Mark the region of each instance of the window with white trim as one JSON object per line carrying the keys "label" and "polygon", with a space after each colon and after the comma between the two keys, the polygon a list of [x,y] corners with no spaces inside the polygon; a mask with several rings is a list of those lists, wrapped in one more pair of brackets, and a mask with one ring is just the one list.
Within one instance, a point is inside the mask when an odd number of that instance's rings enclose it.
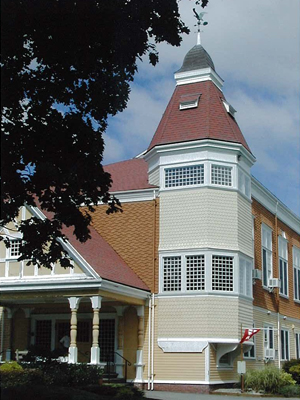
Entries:
{"label": "window with white trim", "polygon": [[270,359],[274,359],[275,357],[274,337],[274,327],[271,325],[267,325],[267,323],[264,327],[264,357]]}
{"label": "window with white trim", "polygon": [[243,194],[249,198],[251,197],[251,181],[249,176],[245,173],[239,169],[238,172],[238,185],[239,189]]}
{"label": "window with white trim", "polygon": [[293,247],[293,261],[294,281],[294,299],[300,301],[300,249],[294,246]]}
{"label": "window with white trim", "polygon": [[[256,357],[256,345],[255,341],[256,339],[256,335],[255,335],[253,336],[252,336],[251,340],[253,343],[253,347],[252,345],[251,349],[246,352],[244,352],[244,358],[251,359],[255,359]],[[255,322],[253,322],[252,327],[255,328]]]}
{"label": "window with white trim", "polygon": [[300,333],[295,333],[295,343],[296,341],[295,346],[296,344],[295,348],[296,346],[296,359],[300,359]]}
{"label": "window with white trim", "polygon": [[164,257],[163,260],[163,290],[164,292],[171,291],[180,291],[181,289],[181,256],[174,256],[172,257]]}
{"label": "window with white trim", "polygon": [[250,297],[252,296],[252,262],[240,256],[239,261],[239,283],[240,291],[239,289],[240,294]]}
{"label": "window with white trim", "polygon": [[232,168],[230,167],[218,165],[211,165],[211,183],[214,184],[224,186],[232,186]]}
{"label": "window with white trim", "polygon": [[186,289],[187,291],[194,290],[205,290],[205,259],[204,255],[196,255],[194,256],[187,256],[186,259]]}
{"label": "window with white trim", "polygon": [[212,255],[212,290],[217,291],[233,291],[233,257],[229,256],[222,256]]}
{"label": "window with white trim", "polygon": [[285,361],[289,360],[289,331],[286,329],[281,329],[280,335],[281,339],[281,360]]}
{"label": "window with white trim", "polygon": [[273,277],[272,276],[272,230],[268,227],[266,225],[262,224],[262,240],[261,238],[262,246],[262,262],[263,282],[263,286],[268,287],[268,280]]}
{"label": "window with white trim", "polygon": [[10,246],[8,250],[8,257],[11,258],[16,259],[20,257],[21,253],[20,251],[21,241],[20,239],[13,239],[15,240],[10,240]]}
{"label": "window with white trim", "polygon": [[204,184],[204,164],[189,166],[170,168],[165,168],[165,188],[188,186]]}
{"label": "window with white trim", "polygon": [[288,296],[288,257],[287,242],[283,237],[279,237],[278,239],[279,257],[279,270],[280,286],[279,291],[281,295]]}

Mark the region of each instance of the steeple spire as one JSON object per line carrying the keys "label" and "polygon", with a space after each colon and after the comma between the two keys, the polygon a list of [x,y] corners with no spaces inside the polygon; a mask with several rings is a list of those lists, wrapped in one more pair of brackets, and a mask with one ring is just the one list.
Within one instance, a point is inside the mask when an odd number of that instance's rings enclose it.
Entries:
{"label": "steeple spire", "polygon": [[197,33],[197,45],[201,45],[201,31],[200,26],[202,25],[204,26],[208,24],[208,22],[204,21],[203,22],[203,18],[204,14],[208,14],[205,12],[197,13],[195,8],[194,7],[193,11],[197,20],[197,28],[198,26]]}

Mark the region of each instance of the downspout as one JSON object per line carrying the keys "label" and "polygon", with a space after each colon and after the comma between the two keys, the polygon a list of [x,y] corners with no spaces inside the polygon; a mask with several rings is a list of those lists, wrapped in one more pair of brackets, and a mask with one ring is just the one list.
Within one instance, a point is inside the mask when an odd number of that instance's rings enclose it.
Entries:
{"label": "downspout", "polygon": [[4,345],[3,341],[4,339],[4,307],[2,307],[1,320],[1,339],[0,356],[0,362],[2,361]]}
{"label": "downspout", "polygon": [[149,297],[149,311],[148,330],[148,385],[147,389],[150,390],[151,372],[151,319],[152,303],[151,294]]}
{"label": "downspout", "polygon": [[[277,304],[277,333],[278,359],[278,367],[280,370],[281,366],[281,348],[280,327],[280,297],[279,293],[280,289],[279,287],[277,290],[276,296]],[[279,260],[278,255],[278,221],[277,214],[278,206],[278,202],[276,202],[275,219],[275,260],[278,270],[278,279],[280,280]]]}
{"label": "downspout", "polygon": [[152,289],[151,310],[151,383],[150,388],[153,392],[154,386],[154,303],[155,299],[154,295],[155,291],[155,284],[156,284],[155,280],[156,248],[156,209],[157,207],[156,194],[154,189],[154,213],[153,234],[153,285]]}
{"label": "downspout", "polygon": [[151,390],[153,390],[154,386],[154,309],[155,305],[154,302],[155,296],[153,292],[152,297],[152,338],[151,355]]}

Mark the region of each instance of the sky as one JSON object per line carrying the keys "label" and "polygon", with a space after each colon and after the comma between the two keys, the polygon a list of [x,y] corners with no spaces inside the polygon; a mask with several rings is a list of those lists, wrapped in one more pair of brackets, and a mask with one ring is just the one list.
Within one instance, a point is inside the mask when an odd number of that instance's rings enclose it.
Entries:
{"label": "sky", "polygon": [[[216,0],[210,0],[208,5],[204,10],[198,5],[197,12],[206,11],[205,19],[209,25],[202,27],[201,43],[213,60],[217,72],[224,81],[223,91],[228,102],[237,110],[236,119],[256,159],[256,163],[252,168],[252,174],[281,201],[296,214],[300,217],[300,0]],[[130,99],[126,110],[108,120],[109,126],[104,136],[105,140],[104,165],[132,158],[141,153],[148,147],[175,87],[174,72],[180,68],[185,55],[196,43],[196,21],[192,9],[196,6],[192,0],[179,1],[181,18],[190,29],[190,35],[184,35],[180,48],[164,44],[158,46],[160,60],[158,66],[152,67],[146,58],[138,64],[138,72],[132,85]]]}

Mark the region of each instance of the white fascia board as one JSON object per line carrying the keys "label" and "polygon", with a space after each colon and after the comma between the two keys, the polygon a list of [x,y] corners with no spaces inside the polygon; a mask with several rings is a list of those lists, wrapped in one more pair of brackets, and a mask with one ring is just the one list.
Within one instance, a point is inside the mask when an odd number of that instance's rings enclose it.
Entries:
{"label": "white fascia board", "polygon": [[209,68],[204,68],[196,70],[175,73],[174,76],[177,85],[181,85],[194,83],[206,81],[210,80],[211,81],[222,91],[223,84],[224,82],[223,80],[212,68],[208,67]]}
{"label": "white fascia board", "polygon": [[216,337],[205,338],[199,337],[201,338],[193,338],[185,337],[175,338],[162,337],[158,337],[157,340],[159,341],[163,341],[168,342],[166,341],[174,342],[172,341],[185,342],[187,341],[192,342],[199,342],[218,343],[231,344],[235,344],[240,342],[240,339],[232,338],[214,338]]}
{"label": "white fascia board", "polygon": [[109,192],[113,195],[118,198],[118,200],[122,203],[131,202],[135,202],[148,201],[152,200],[156,197],[156,193],[159,189],[155,187],[152,188],[136,190],[121,191],[113,192]]}
{"label": "white fascia board", "polygon": [[97,289],[101,287],[101,280],[98,281],[89,279],[85,281],[83,280],[75,280],[71,282],[71,279],[67,282],[63,281],[54,281],[50,279],[43,282],[39,281],[28,281],[28,280],[20,282],[13,282],[1,283],[0,288],[2,293],[11,292],[32,292],[38,291],[53,290],[58,291],[71,289],[69,290],[93,289]]}
{"label": "white fascia board", "polygon": [[300,234],[300,218],[295,214],[286,206],[274,195],[264,186],[255,178],[251,175],[251,193],[252,197],[256,200],[272,213],[273,215],[277,215],[278,219],[284,223],[292,229],[297,233]]}
{"label": "white fascia board", "polygon": [[253,165],[256,159],[242,144],[231,142],[215,140],[207,139],[201,139],[192,141],[182,142],[160,145],[156,146],[149,151],[144,157],[145,161],[147,161],[149,165],[152,165],[153,158],[157,164],[156,156],[160,157],[165,154],[169,154],[178,155],[179,153],[191,151],[202,150],[208,149],[206,150],[214,149],[218,151],[223,150],[227,151],[231,151],[239,155],[243,155],[250,165]]}
{"label": "white fascia board", "polygon": [[[92,267],[81,255],[71,244],[69,241],[66,242],[60,238],[57,238],[58,241],[62,246],[68,253],[73,260],[74,261],[82,268],[85,273],[91,276],[96,279],[101,279],[99,275]],[[27,207],[32,214],[41,219],[44,220],[47,218],[40,209],[36,208],[38,207],[27,206]]]}
{"label": "white fascia board", "polygon": [[124,285],[119,283],[105,280],[102,280],[101,287],[101,289],[106,290],[110,292],[116,293],[136,298],[143,299],[148,299],[150,295],[150,291],[148,291],[141,289]]}
{"label": "white fascia board", "polygon": [[53,290],[57,291],[71,289],[69,290],[79,289],[77,290],[86,289],[101,289],[112,293],[124,295],[131,297],[145,300],[149,298],[150,292],[144,290],[105,280],[83,279],[76,279],[67,281],[63,280],[52,280],[49,277],[43,281],[31,280],[22,280],[22,282],[14,280],[13,282],[3,282],[0,286],[2,293],[9,292],[28,292],[46,290]]}

